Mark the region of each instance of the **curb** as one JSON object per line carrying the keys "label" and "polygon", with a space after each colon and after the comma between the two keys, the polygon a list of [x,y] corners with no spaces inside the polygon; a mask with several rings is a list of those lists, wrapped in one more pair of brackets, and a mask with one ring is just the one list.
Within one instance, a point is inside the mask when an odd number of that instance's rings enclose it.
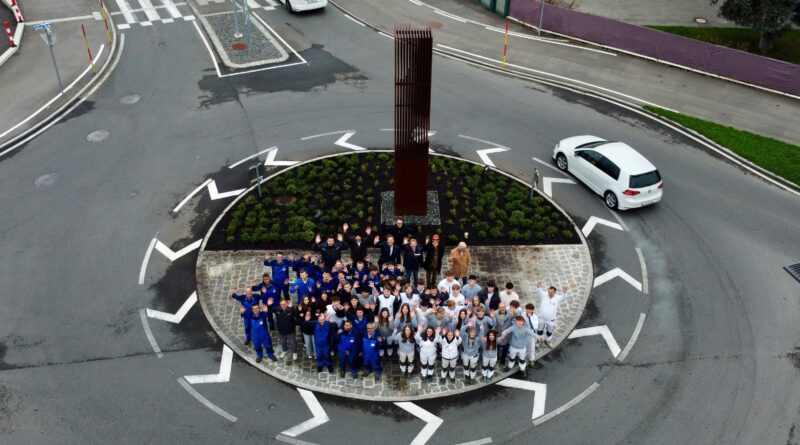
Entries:
{"label": "curb", "polygon": [[[501,368],[495,371],[495,377],[491,382],[472,385],[466,390],[441,392],[433,394],[422,394],[411,397],[384,397],[378,400],[373,396],[339,391],[328,388],[286,380],[273,369],[264,363],[256,363],[254,355],[248,351],[244,351],[225,333],[211,316],[211,312],[200,289],[197,289],[198,300],[209,323],[220,338],[229,347],[241,358],[260,370],[285,383],[301,388],[317,392],[354,399],[384,402],[392,402],[431,399],[458,395],[489,386],[514,375],[518,372],[514,369],[505,374]],[[339,156],[354,155],[361,153],[390,153],[394,150],[368,150],[361,152],[346,151],[317,157],[293,165],[275,172],[265,178],[258,184],[252,185],[234,198],[217,217],[204,236],[198,252],[195,275],[196,282],[201,282],[197,276],[202,267],[205,248],[212,234],[225,215],[246,196],[258,186],[290,170],[308,163]],[[583,305],[584,309],[568,326],[567,333],[572,332],[585,313],[585,305],[591,296],[592,285],[594,278],[593,262],[587,239],[571,217],[548,196],[542,193],[542,197],[566,216],[578,233],[581,241],[580,245],[586,250],[590,272],[587,277],[587,284],[588,294]],[[534,361],[538,361],[558,348],[569,337],[568,333],[562,338],[558,339],[552,348],[539,348]],[[530,189],[530,184],[512,175],[494,167],[489,168],[494,171],[521,183]],[[479,162],[439,153],[432,155],[455,159],[477,165],[483,166]]]}
{"label": "curb", "polygon": [[[17,25],[15,29],[14,41],[16,42],[17,46],[8,48],[0,57],[0,67],[4,64],[18,51],[21,46],[23,34],[24,26],[25,28],[24,22],[17,22]],[[10,0],[2,0],[6,7],[13,11]]]}

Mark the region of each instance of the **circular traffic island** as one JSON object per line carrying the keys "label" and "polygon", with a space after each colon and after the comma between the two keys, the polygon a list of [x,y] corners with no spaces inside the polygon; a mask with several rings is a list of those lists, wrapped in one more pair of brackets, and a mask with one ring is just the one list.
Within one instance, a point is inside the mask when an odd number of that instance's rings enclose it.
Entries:
{"label": "circular traffic island", "polygon": [[[365,239],[384,234],[383,226],[391,226],[399,216],[412,228],[421,245],[428,236],[439,234],[447,255],[461,240],[467,243],[473,261],[469,273],[476,275],[480,286],[493,279],[501,291],[511,282],[522,306],[535,302],[535,282],[569,288],[572,296],[561,303],[552,349],[566,339],[581,317],[592,286],[592,263],[586,240],[570,218],[551,200],[515,178],[496,169],[452,157],[432,154],[429,162],[427,215],[417,216],[395,215],[393,201],[393,153],[378,150],[335,155],[307,161],[280,171],[238,196],[217,219],[204,238],[197,262],[197,293],[205,314],[224,342],[244,359],[265,372],[298,387],[340,396],[377,401],[403,401],[454,395],[496,382],[517,371],[503,372],[504,364],[498,363],[492,381],[467,381],[459,364],[455,381],[439,382],[439,359],[432,381],[420,379],[418,357],[412,374],[405,378],[396,359],[382,358],[383,374],[380,380],[371,375],[354,379],[350,372],[340,378],[334,356],[334,372],[318,371],[316,359],[309,359],[302,347],[302,337],[298,329],[297,342],[301,345],[297,361],[289,353],[281,360],[256,362],[255,352],[244,343],[244,328],[239,302],[231,298],[232,288],[246,289],[271,270],[264,266],[264,255],[282,252],[286,258],[314,255],[311,248],[317,234],[336,236],[347,222],[350,237],[359,232]],[[379,250],[370,247],[367,257],[377,264]],[[537,359],[552,351],[549,347],[538,347]],[[276,352],[281,351],[275,330],[271,339]],[[342,261],[349,262],[349,250],[343,250]],[[293,306],[297,306],[296,295],[292,295]]]}

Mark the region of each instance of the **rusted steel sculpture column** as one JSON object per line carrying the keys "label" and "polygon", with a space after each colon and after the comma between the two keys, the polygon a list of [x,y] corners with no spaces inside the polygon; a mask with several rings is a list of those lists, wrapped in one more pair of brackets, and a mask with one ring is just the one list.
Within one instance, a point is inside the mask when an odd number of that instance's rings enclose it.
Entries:
{"label": "rusted steel sculpture column", "polygon": [[430,28],[415,28],[407,26],[397,26],[395,32],[395,177],[394,187],[396,215],[426,215],[427,205],[429,132],[430,124],[431,75],[432,69],[432,36]]}

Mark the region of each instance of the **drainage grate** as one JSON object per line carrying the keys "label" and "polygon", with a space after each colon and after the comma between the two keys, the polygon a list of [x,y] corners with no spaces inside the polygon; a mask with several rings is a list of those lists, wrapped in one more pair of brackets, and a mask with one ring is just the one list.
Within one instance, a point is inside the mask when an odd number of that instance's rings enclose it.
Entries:
{"label": "drainage grate", "polygon": [[792,265],[786,266],[784,268],[790,275],[800,282],[800,263],[797,263]]}

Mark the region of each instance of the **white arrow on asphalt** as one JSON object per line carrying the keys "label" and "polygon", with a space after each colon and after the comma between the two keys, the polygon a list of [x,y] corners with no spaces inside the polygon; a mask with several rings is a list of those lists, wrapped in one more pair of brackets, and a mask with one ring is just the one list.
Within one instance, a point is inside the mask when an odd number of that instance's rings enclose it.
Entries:
{"label": "white arrow on asphalt", "polygon": [[618,277],[624,280],[639,291],[642,292],[642,284],[637,280],[632,277],[621,269],[617,267],[595,278],[593,287],[595,288],[613,279]]}
{"label": "white arrow on asphalt", "polygon": [[340,137],[334,144],[342,147],[357,151],[361,151],[366,150],[366,148],[347,142],[352,136],[356,134],[355,132],[347,132]]}
{"label": "white arrow on asphalt", "polygon": [[298,163],[298,161],[279,161],[275,160],[278,151],[278,147],[274,147],[266,151],[267,155],[264,164],[266,166],[290,166],[294,165]]}
{"label": "white arrow on asphalt", "polygon": [[432,437],[443,422],[443,420],[413,403],[409,402],[395,402],[395,405],[426,422],[426,426],[422,429],[412,441],[410,445],[424,445]]}
{"label": "white arrow on asphalt", "polygon": [[604,338],[612,354],[615,358],[621,353],[621,349],[609,329],[605,324],[601,326],[596,326],[588,328],[578,329],[574,330],[567,338],[571,339],[589,336],[600,335]]}
{"label": "white arrow on asphalt", "polygon": [[197,301],[197,294],[195,290],[174,315],[172,314],[160,311],[150,309],[146,309],[146,313],[148,317],[158,319],[176,324],[180,323],[182,320]]}
{"label": "white arrow on asphalt", "polygon": [[543,190],[546,195],[552,197],[552,184],[554,183],[575,184],[575,182],[569,179],[548,177],[542,177],[543,185]]}
{"label": "white arrow on asphalt", "polygon": [[215,374],[201,375],[190,375],[184,377],[187,382],[191,384],[212,383],[224,383],[229,381],[231,372],[233,352],[228,346],[223,346],[222,356],[219,373]]}
{"label": "white arrow on asphalt", "polygon": [[202,243],[202,238],[181,249],[176,252],[157,239],[154,248],[165,256],[172,262],[189,253],[199,248]]}
{"label": "white arrow on asphalt", "polygon": [[495,165],[488,155],[490,154],[504,152],[509,150],[501,147],[494,147],[490,148],[477,150],[477,154],[481,159],[484,164],[492,167],[496,167]]}
{"label": "white arrow on asphalt", "polygon": [[301,396],[311,412],[313,417],[293,427],[282,432],[281,434],[290,437],[295,437],[303,433],[326,423],[330,420],[323,408],[311,391],[297,388]]}
{"label": "white arrow on asphalt", "polygon": [[545,406],[547,390],[547,385],[545,384],[515,379],[508,378],[498,382],[499,385],[507,387],[531,391],[534,393],[533,400],[532,421],[545,413]]}
{"label": "white arrow on asphalt", "polygon": [[220,193],[214,180],[212,179],[208,179],[195,189],[176,206],[172,211],[176,213],[193,197],[204,188],[207,186],[211,200],[215,200],[227,198],[235,196],[246,190],[244,189],[239,189],[227,192]]}
{"label": "white arrow on asphalt", "polygon": [[593,216],[591,216],[582,229],[582,233],[587,237],[593,230],[597,224],[601,224],[621,231],[624,230],[622,226],[617,223],[612,222],[604,219]]}

